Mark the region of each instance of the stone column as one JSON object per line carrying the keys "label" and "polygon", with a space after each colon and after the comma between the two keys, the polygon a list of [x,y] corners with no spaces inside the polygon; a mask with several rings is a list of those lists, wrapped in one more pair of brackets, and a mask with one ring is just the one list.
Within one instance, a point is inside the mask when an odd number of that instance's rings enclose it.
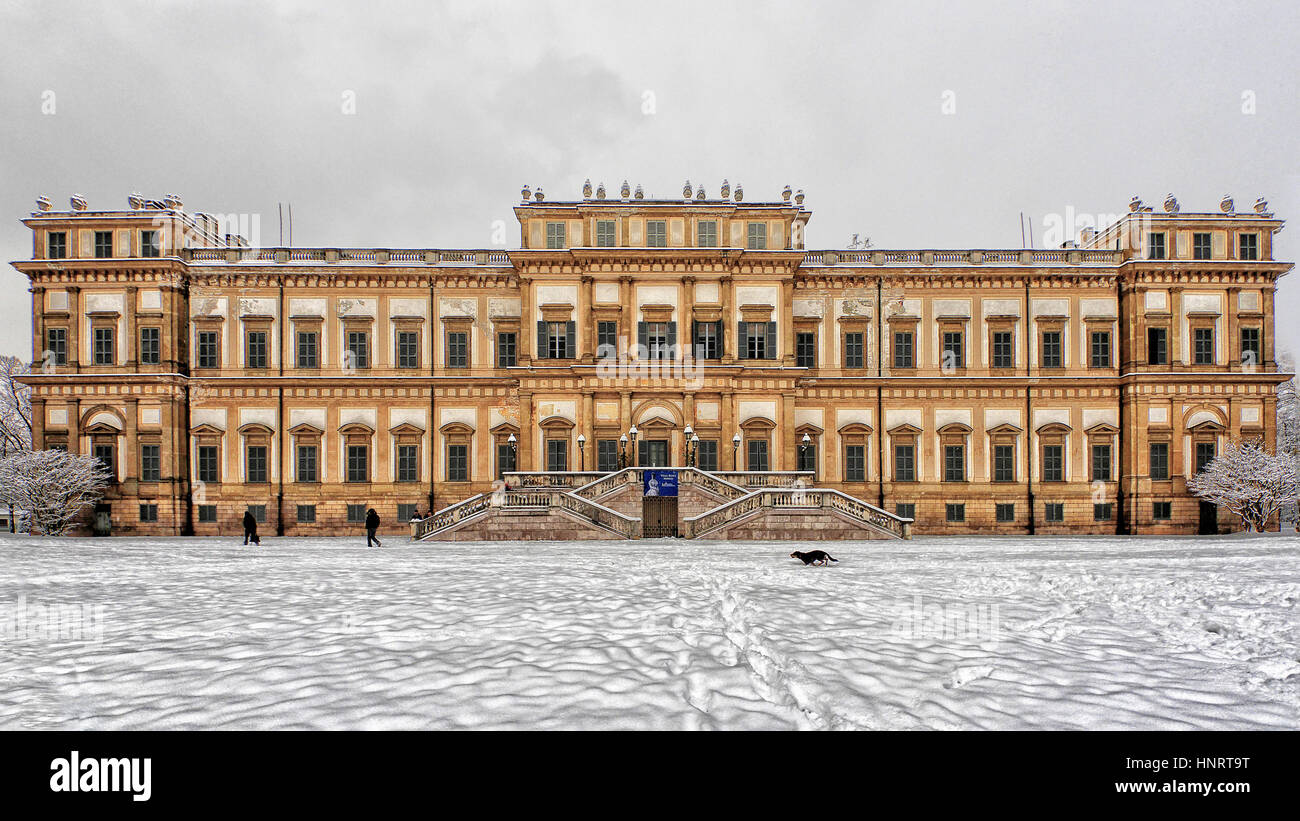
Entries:
{"label": "stone column", "polygon": [[44,450],[44,431],[46,418],[45,399],[34,395],[31,400],[32,446],[34,450]]}
{"label": "stone column", "polygon": [[734,282],[730,276],[724,276],[720,281],[720,299],[722,312],[721,316],[723,325],[723,337],[722,364],[735,364],[740,347],[745,341],[736,338],[737,328],[733,307],[734,297]]}
{"label": "stone column", "polygon": [[782,282],[781,291],[781,304],[779,308],[779,314],[781,326],[782,351],[781,361],[787,367],[795,365],[795,335],[793,323],[793,296],[794,284],[792,278]]}
{"label": "stone column", "polygon": [[33,286],[30,290],[32,294],[32,362],[37,369],[43,364],[46,342],[44,338],[43,319],[45,295],[45,289],[39,286]]}
{"label": "stone column", "polygon": [[68,307],[69,315],[68,338],[68,366],[71,372],[76,373],[80,371],[80,333],[82,322],[82,314],[80,294],[80,288],[76,286],[68,286]]}
{"label": "stone column", "polygon": [[733,460],[731,456],[733,452],[732,439],[737,431],[734,394],[723,392],[720,396],[720,406],[723,441],[719,442],[719,470],[738,470],[739,454]]}
{"label": "stone column", "polygon": [[595,329],[591,314],[592,303],[593,282],[591,276],[582,276],[579,289],[576,321],[579,361],[583,363],[594,363],[594,347],[593,340]]}
{"label": "stone column", "polygon": [[125,338],[122,342],[126,358],[125,363],[127,367],[137,367],[139,360],[139,355],[138,351],[139,343],[136,330],[137,290],[136,286],[127,286],[123,306],[124,316]]}
{"label": "stone column", "polygon": [[533,445],[536,432],[533,422],[533,394],[520,391],[519,397],[519,428],[517,462],[516,468],[520,471],[530,471],[535,469],[532,463]]}
{"label": "stone column", "polygon": [[[1232,286],[1227,289],[1226,297],[1227,301],[1226,318],[1224,328],[1224,333],[1226,337],[1222,342],[1225,351],[1226,363],[1230,371],[1240,371],[1242,367],[1240,347],[1233,344],[1238,338],[1238,319],[1237,315],[1240,287]],[[1262,364],[1257,362],[1257,367]],[[1220,343],[1217,339],[1216,345]]]}
{"label": "stone column", "polygon": [[793,393],[787,393],[782,396],[779,413],[779,419],[776,434],[779,440],[775,444],[780,457],[780,463],[776,469],[780,470],[795,470],[797,466],[797,445],[794,430],[794,411],[795,397]]}
{"label": "stone column", "polygon": [[627,345],[629,353],[628,359],[632,359],[630,352],[638,342],[637,321],[637,307],[635,303],[635,290],[631,277],[624,276],[619,279],[620,289],[620,302],[623,308],[620,329],[622,335],[628,340]]}
{"label": "stone column", "polygon": [[66,408],[68,415],[67,429],[68,433],[68,452],[74,454],[80,454],[82,451],[80,443],[80,408],[78,400],[74,399],[68,401]]}
{"label": "stone column", "polygon": [[137,494],[138,464],[138,426],[139,418],[138,399],[132,396],[126,398],[123,412],[125,425],[124,432],[125,443],[124,452],[119,455],[119,460],[122,466],[124,474],[123,495],[132,496]]}
{"label": "stone column", "polygon": [[589,389],[584,391],[582,398],[581,414],[579,431],[586,438],[586,446],[585,451],[580,449],[579,455],[582,460],[580,470],[595,470],[596,446],[594,439],[594,397]]}
{"label": "stone column", "polygon": [[693,359],[694,355],[693,321],[695,292],[695,277],[688,276],[684,278],[682,286],[682,298],[680,307],[678,341],[681,350],[688,351]]}
{"label": "stone column", "polygon": [[1177,369],[1184,365],[1181,355],[1182,325],[1182,288],[1177,286],[1170,289],[1170,308],[1171,316],[1170,339],[1170,351],[1169,362],[1172,369]]}
{"label": "stone column", "polygon": [[[517,352],[517,361],[519,365],[525,366],[530,365],[533,357],[534,340],[537,333],[535,318],[533,317],[532,294],[532,285],[530,280],[520,277],[519,281],[521,298],[520,328]],[[521,447],[520,454],[521,458],[523,452]],[[521,409],[523,395],[521,393]],[[436,322],[436,316],[431,318]],[[521,439],[523,433],[521,427]]]}
{"label": "stone column", "polygon": [[1276,290],[1276,286],[1264,288],[1262,293],[1264,318],[1263,325],[1263,349],[1262,354],[1265,368],[1271,371],[1276,369],[1274,338],[1273,331],[1275,327],[1274,299]]}

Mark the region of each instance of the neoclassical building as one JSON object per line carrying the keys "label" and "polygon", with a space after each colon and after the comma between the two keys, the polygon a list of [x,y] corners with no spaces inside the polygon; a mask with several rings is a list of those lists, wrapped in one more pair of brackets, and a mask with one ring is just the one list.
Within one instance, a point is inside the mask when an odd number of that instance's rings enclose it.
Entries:
{"label": "neoclassical building", "polygon": [[580,199],[555,202],[523,189],[517,250],[254,248],[171,195],[158,202],[132,195],[125,210],[91,210],[80,196],[58,211],[44,197],[24,223],[33,231],[32,259],[12,263],[31,281],[35,445],[97,454],[117,476],[100,511],[117,534],[228,534],[249,508],[275,534],[328,534],[354,527],[369,506],[400,531],[407,519],[490,494],[506,474],[575,485],[628,466],[693,466],[741,487],[790,485],[757,474],[789,477],[909,519],[916,533],[1191,533],[1238,527],[1188,495],[1184,480],[1232,438],[1275,438],[1274,290],[1292,264],[1273,260],[1273,235],[1284,227],[1262,201],[1241,212],[1226,197],[1217,211],[1186,212],[1171,198],[1155,209],[1135,199],[1120,219],[1056,250],[806,250],[803,192],[752,203],[725,185],[716,199],[688,185],[676,199],[648,198],[624,184],[617,197],[588,186]]}

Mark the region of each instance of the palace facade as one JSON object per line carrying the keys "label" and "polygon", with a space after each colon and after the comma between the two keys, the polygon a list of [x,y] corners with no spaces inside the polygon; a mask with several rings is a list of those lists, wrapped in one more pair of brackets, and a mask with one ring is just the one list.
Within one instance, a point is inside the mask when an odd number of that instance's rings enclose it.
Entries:
{"label": "palace facade", "polygon": [[688,186],[679,199],[648,199],[625,184],[617,198],[587,187],[581,200],[553,202],[525,188],[518,206],[518,250],[254,248],[171,195],[158,202],[133,195],[124,210],[91,210],[81,197],[59,211],[43,198],[25,223],[33,232],[33,259],[12,263],[31,281],[34,445],[96,454],[117,477],[99,512],[115,534],[210,534],[235,532],[246,508],[278,534],[329,534],[353,527],[374,506],[390,530],[405,531],[406,520],[490,492],[505,474],[606,474],[627,465],[686,465],[727,477],[783,471],[908,519],[917,533],[1194,533],[1239,527],[1189,495],[1184,481],[1232,438],[1275,439],[1274,292],[1292,264],[1273,260],[1273,237],[1283,226],[1262,201],[1242,212],[1226,197],[1217,212],[1183,212],[1172,197],[1157,209],[1135,201],[1114,223],[1055,250],[806,250],[803,237],[812,214],[788,187],[776,201],[750,202],[724,186],[718,199]]}

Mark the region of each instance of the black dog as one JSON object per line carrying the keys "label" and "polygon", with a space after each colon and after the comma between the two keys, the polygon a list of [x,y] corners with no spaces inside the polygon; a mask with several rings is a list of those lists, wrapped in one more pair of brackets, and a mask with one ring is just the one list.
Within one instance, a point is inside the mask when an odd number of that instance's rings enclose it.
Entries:
{"label": "black dog", "polygon": [[815,550],[810,552],[804,552],[796,551],[790,554],[790,557],[800,559],[806,565],[811,565],[826,566],[831,562],[838,562],[838,560],[821,550]]}

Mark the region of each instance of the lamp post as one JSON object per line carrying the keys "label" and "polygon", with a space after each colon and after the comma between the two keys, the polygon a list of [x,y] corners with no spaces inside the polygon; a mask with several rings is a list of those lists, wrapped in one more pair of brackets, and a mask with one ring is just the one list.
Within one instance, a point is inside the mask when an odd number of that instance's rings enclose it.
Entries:
{"label": "lamp post", "polygon": [[738,432],[732,437],[733,451],[733,470],[739,470],[738,465],[738,449],[742,440],[741,434]]}
{"label": "lamp post", "polygon": [[691,467],[695,467],[698,456],[698,449],[700,440],[698,436],[693,434],[691,438],[691,442],[689,466]]}
{"label": "lamp post", "polygon": [[[512,432],[507,439],[507,443],[509,447],[511,456],[511,464],[513,470],[518,470],[517,459],[517,436]],[[502,477],[504,480],[504,475]]]}
{"label": "lamp post", "polygon": [[577,437],[577,442],[580,453],[580,459],[579,470],[580,472],[585,471],[585,451],[584,451],[586,439],[583,434],[579,433]]}
{"label": "lamp post", "polygon": [[624,468],[627,467],[627,452],[628,436],[624,434],[619,437],[620,451],[620,468]]}
{"label": "lamp post", "polygon": [[686,455],[686,466],[693,467],[691,444],[694,431],[692,426],[688,423],[683,430]]}
{"label": "lamp post", "polygon": [[634,423],[629,430],[630,441],[632,452],[631,461],[634,468],[638,463],[638,456],[636,448],[636,441],[639,432]]}
{"label": "lamp post", "polygon": [[811,439],[809,434],[805,432],[800,442],[800,457],[801,461],[806,457],[808,449],[811,445]]}

